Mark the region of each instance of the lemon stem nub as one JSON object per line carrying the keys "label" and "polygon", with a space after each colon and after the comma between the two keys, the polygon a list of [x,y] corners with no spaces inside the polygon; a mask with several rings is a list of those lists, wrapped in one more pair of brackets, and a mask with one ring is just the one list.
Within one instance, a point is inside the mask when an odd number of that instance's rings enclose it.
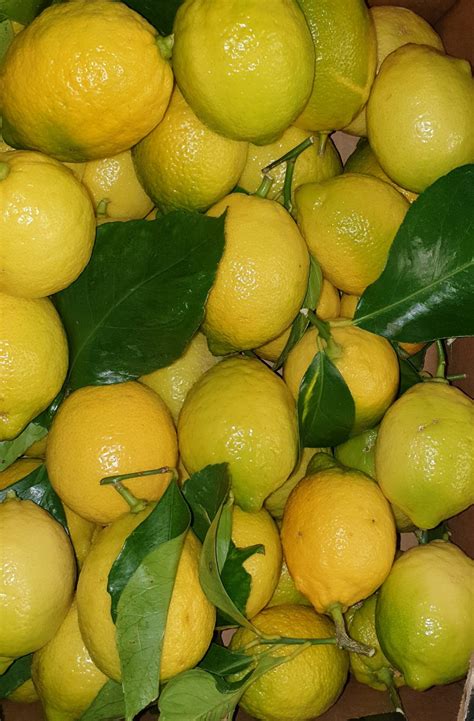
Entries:
{"label": "lemon stem nub", "polygon": [[324,154],[326,149],[327,141],[329,136],[329,132],[320,132],[319,135],[319,141],[318,154],[321,158]]}
{"label": "lemon stem nub", "polygon": [[10,171],[10,167],[8,163],[4,161],[0,161],[0,181],[6,179]]}
{"label": "lemon stem nub", "polygon": [[258,189],[256,190],[255,195],[262,198],[266,198],[271,187],[274,181],[274,179],[268,175],[265,174]]}
{"label": "lemon stem nub", "polygon": [[382,668],[377,674],[378,679],[385,685],[389,694],[391,702],[393,706],[395,712],[402,714],[402,716],[406,718],[401,699],[394,683],[393,677],[393,673],[387,668]]}
{"label": "lemon stem nub", "polygon": [[356,653],[370,657],[375,654],[375,649],[371,647],[356,641],[348,636],[346,629],[342,609],[340,604],[335,604],[328,609],[329,614],[333,620],[336,628],[336,632],[337,644],[339,648],[344,649],[352,653]]}
{"label": "lemon stem nub", "polygon": [[164,60],[170,60],[172,56],[172,51],[174,43],[174,33],[167,36],[158,35],[156,39],[156,43],[162,56]]}

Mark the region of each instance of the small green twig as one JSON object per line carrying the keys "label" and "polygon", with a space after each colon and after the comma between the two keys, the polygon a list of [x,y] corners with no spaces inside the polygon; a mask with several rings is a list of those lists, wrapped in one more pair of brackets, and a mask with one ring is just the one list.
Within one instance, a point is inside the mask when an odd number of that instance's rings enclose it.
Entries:
{"label": "small green twig", "polygon": [[103,477],[100,481],[100,485],[113,485],[115,489],[129,505],[132,513],[137,513],[143,510],[148,504],[147,500],[137,498],[128,488],[123,485],[122,481],[124,480],[147,476],[168,473],[172,473],[172,480],[178,480],[178,475],[176,469],[167,466],[161,468]]}
{"label": "small green twig", "polygon": [[437,340],[436,344],[438,359],[438,363],[435,375],[435,378],[443,379],[444,381],[446,374],[446,356],[444,346],[442,340]]}
{"label": "small green twig", "polygon": [[292,158],[286,162],[286,169],[283,190],[283,204],[286,210],[290,213],[292,212],[292,184],[296,160],[296,158]]}
{"label": "small green twig", "polygon": [[362,643],[356,641],[347,634],[344,618],[341,605],[338,603],[330,607],[328,611],[336,627],[336,632],[337,644],[339,648],[344,649],[350,652],[372,657],[375,653],[375,649]]}
{"label": "small green twig", "polygon": [[255,192],[255,195],[262,198],[266,198],[271,187],[274,181],[274,179],[265,173],[263,178],[259,187]]}
{"label": "small green twig", "polygon": [[314,144],[315,140],[315,136],[310,136],[279,158],[269,164],[262,169],[262,173],[266,174],[279,165],[297,158],[301,153],[309,147]]}
{"label": "small green twig", "polygon": [[314,311],[307,310],[309,311],[306,314],[307,318],[313,326],[317,328],[320,336],[328,343],[331,339],[331,334],[329,324],[325,321],[321,320]]}
{"label": "small green twig", "polygon": [[458,374],[448,375],[446,377],[446,380],[451,381],[458,380],[462,380],[466,379],[467,375],[466,373],[462,373]]}
{"label": "small green twig", "polygon": [[327,143],[329,137],[329,133],[327,132],[320,132],[319,135],[319,139],[318,154],[320,157],[324,155],[326,149]]}
{"label": "small green twig", "polygon": [[405,719],[406,716],[401,699],[395,684],[393,672],[386,668],[382,668],[377,674],[378,679],[385,685],[389,694],[391,702],[395,712],[402,714]]}

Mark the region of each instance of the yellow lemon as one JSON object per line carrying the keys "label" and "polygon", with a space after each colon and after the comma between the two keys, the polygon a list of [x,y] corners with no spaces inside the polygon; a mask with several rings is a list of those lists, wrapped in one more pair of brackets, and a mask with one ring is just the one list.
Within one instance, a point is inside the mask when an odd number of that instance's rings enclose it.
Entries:
{"label": "yellow lemon", "polygon": [[[293,658],[265,673],[247,688],[240,702],[242,708],[255,718],[267,721],[304,721],[319,716],[335,703],[345,684],[348,670],[348,657],[346,652],[333,645],[314,645],[305,648]],[[334,638],[334,626],[330,620],[317,614],[314,610],[300,605],[281,605],[264,610],[252,620],[257,629],[268,635],[296,638]],[[248,643],[258,638],[255,633],[241,627],[231,639],[231,648],[236,651],[243,650]],[[274,648],[272,656],[288,656],[296,651],[293,645],[282,645]],[[246,652],[257,655],[269,649],[263,644],[254,646]]]}
{"label": "yellow lemon", "polygon": [[81,180],[89,192],[96,210],[101,204],[106,206],[106,213],[107,217],[114,220],[141,219],[149,213],[153,206],[153,202],[148,196],[137,178],[130,150],[114,156],[85,163]]}
{"label": "yellow lemon", "polygon": [[390,507],[377,484],[363,474],[354,470],[334,467],[313,474],[303,479],[292,492],[285,507],[281,532],[282,543],[287,564],[297,589],[307,597],[319,613],[330,612],[333,607],[339,604],[345,609],[372,594],[382,583],[388,575],[395,555],[396,541],[395,525]]}
{"label": "yellow lemon", "polygon": [[191,210],[204,210],[230,192],[236,184],[246,161],[248,144],[227,138],[214,132],[199,120],[176,86],[162,122],[134,148],[133,156],[138,175],[146,191],[160,209],[166,211],[175,208],[185,208]]}
{"label": "yellow lemon", "polygon": [[2,620],[0,628],[0,656],[14,658],[36,651],[51,639],[64,619],[72,600],[75,577],[75,567],[73,551],[67,535],[59,523],[47,512],[31,501],[22,501],[14,497],[7,497],[0,505],[0,616]]}
{"label": "yellow lemon", "polygon": [[[262,169],[288,152],[307,139],[311,133],[291,125],[277,140],[272,143],[261,146],[250,144],[246,163],[237,184],[251,194],[259,188],[263,177]],[[331,138],[327,138],[324,149],[320,150],[318,140],[300,154],[296,159],[292,181],[292,198],[295,189],[304,183],[313,182],[319,182],[335,176],[342,172],[342,163],[338,152]],[[270,199],[282,200],[286,164],[282,163],[268,173],[274,180],[267,196]]]}
{"label": "yellow lemon", "polygon": [[324,275],[330,282],[345,293],[361,295],[367,286],[376,281],[385,266],[389,249],[410,204],[393,187],[377,178],[366,175],[352,173],[342,175],[318,184],[312,183],[300,187],[296,192],[297,221],[311,253],[319,262]]}
{"label": "yellow lemon", "polygon": [[0,223],[2,242],[0,253],[0,292],[28,298],[44,297],[62,290],[75,280],[89,261],[95,236],[95,220],[92,204],[85,189],[69,170],[60,163],[41,154],[27,151],[12,151],[0,155]]}
{"label": "yellow lemon", "polygon": [[[337,289],[327,280],[323,279],[320,296],[315,309],[320,319],[327,320],[336,318],[341,315],[340,308],[340,298]],[[291,326],[274,339],[254,350],[256,354],[263,359],[275,362],[280,356],[285,347],[290,335],[291,330]]]}
{"label": "yellow lemon", "polygon": [[408,189],[419,193],[440,177],[455,168],[474,161],[474,83],[469,62],[448,56],[436,49],[424,45],[408,44],[390,54],[385,60],[375,81],[367,107],[368,136],[371,147],[384,171],[398,184]]}
{"label": "yellow lemon", "polygon": [[274,592],[280,576],[282,560],[282,552],[278,528],[268,512],[263,509],[255,513],[248,513],[242,510],[238,506],[234,506],[232,516],[232,540],[238,549],[260,544],[264,547],[263,553],[255,553],[244,562],[243,566],[251,578],[251,586],[245,609],[246,616],[251,618],[261,611],[268,603]]}
{"label": "yellow lemon", "polygon": [[355,314],[356,309],[360,296],[343,293],[340,300],[340,313],[341,317],[345,318],[352,319]]}
{"label": "yellow lemon", "polygon": [[[441,39],[427,21],[408,8],[388,5],[390,6],[376,6],[369,9],[375,28],[377,51],[377,66],[376,71],[378,72],[382,63],[387,56],[398,48],[409,43],[413,43],[431,46],[443,52],[444,47]],[[358,135],[367,136],[366,120],[366,111],[365,106],[344,131]]]}
{"label": "yellow lemon", "polygon": [[7,468],[0,472],[0,491],[28,475],[42,464],[41,459],[29,458],[21,458],[16,461]]}
{"label": "yellow lemon", "polygon": [[283,484],[269,495],[265,501],[265,507],[271,514],[274,518],[278,519],[282,518],[286,502],[290,494],[293,489],[305,475],[308,464],[313,455],[320,449],[310,448],[303,448],[301,454],[300,459],[295,469]]}
{"label": "yellow lemon", "polygon": [[47,407],[60,390],[66,375],[68,362],[68,351],[66,337],[59,317],[50,299],[29,299],[19,298],[0,293],[0,430],[0,440],[12,439],[36,416]]}
{"label": "yellow lemon", "polygon": [[[170,414],[161,398],[149,388],[133,381],[124,383],[80,388],[67,397],[58,410],[49,433],[47,449],[47,468],[51,483],[63,502],[73,511],[88,521],[101,524],[109,523],[127,511],[128,505],[112,486],[100,486],[100,480],[106,476],[177,466],[177,447],[176,434]],[[136,496],[150,500],[158,500],[168,485],[171,473],[133,478],[124,482]]]}
{"label": "yellow lemon", "polygon": [[99,527],[95,524],[81,517],[63,504],[65,514],[71,541],[75,552],[77,563],[80,569]]}
{"label": "yellow lemon", "polygon": [[215,282],[208,297],[203,330],[212,343],[211,348],[217,353],[223,354],[232,350],[243,350],[256,348],[273,339],[288,327],[300,309],[306,291],[309,268],[309,254],[302,236],[289,213],[278,202],[235,192],[221,200],[207,212],[215,218],[227,211],[225,226],[226,245],[219,265]]}
{"label": "yellow lemon", "polygon": [[178,434],[181,457],[188,472],[192,473],[209,464],[228,462],[235,500],[244,511],[255,512],[260,510],[266,497],[286,480],[296,464],[298,453],[298,432],[295,403],[288,389],[280,378],[260,361],[241,357],[234,357],[222,361],[205,373],[192,388],[185,401],[178,422]]}
{"label": "yellow lemon", "polygon": [[373,24],[364,0],[298,0],[304,12],[312,35],[316,57],[314,80],[312,91],[309,101],[295,124],[308,130],[328,132],[345,127],[359,111],[367,100],[375,74],[376,58],[376,42]]}
{"label": "yellow lemon", "polygon": [[31,458],[43,459],[45,458],[47,439],[47,434],[41,438],[37,441],[36,441],[24,452],[24,456]]}
{"label": "yellow lemon", "polygon": [[34,703],[38,701],[39,697],[33,682],[30,678],[8,695],[8,700],[17,703]]}
{"label": "yellow lemon", "polygon": [[[154,507],[152,503],[145,510],[137,514],[128,514],[114,522],[98,534],[81,570],[77,590],[77,601],[80,627],[85,644],[95,664],[107,675],[117,681],[121,679],[120,663],[116,643],[116,630],[111,615],[111,599],[107,589],[108,576],[112,565],[119,553],[126,538],[147,516]],[[199,561],[201,545],[191,530],[186,537],[179,563],[168,613],[162,653],[160,679],[165,680],[196,665],[205,653],[211,641],[215,623],[215,610],[202,591],[199,580]]]}
{"label": "yellow lemon", "polygon": [[[355,419],[352,431],[353,435],[372,427],[380,420],[395,398],[398,389],[399,377],[399,367],[396,353],[386,339],[356,327],[334,327],[331,332],[334,340],[340,349],[332,361],[343,377],[352,395],[355,406]],[[293,395],[297,399],[301,382],[306,371],[319,347],[320,340],[316,328],[311,328],[290,352],[284,366],[284,379]]]}
{"label": "yellow lemon", "polygon": [[386,497],[406,514],[416,526],[423,528],[433,528],[443,520],[455,515],[474,503],[474,458],[473,454],[474,428],[474,402],[460,390],[443,383],[430,381],[413,386],[396,401],[383,418],[376,441],[375,454],[376,477]]}
{"label": "yellow lemon", "polygon": [[281,571],[279,580],[274,592],[270,600],[267,605],[267,608],[274,606],[291,604],[311,606],[311,602],[295,588],[294,582],[289,571],[285,560],[283,559]]}
{"label": "yellow lemon", "polygon": [[42,704],[47,721],[74,721],[79,718],[92,702],[108,679],[94,664],[84,644],[79,627],[78,620],[77,606],[74,600],[65,618],[52,639],[34,654],[32,665],[32,678]]}
{"label": "yellow lemon", "polygon": [[141,377],[140,381],[154,390],[165,402],[172,414],[174,421],[177,422],[180,410],[189,391],[200,376],[219,361],[219,357],[213,355],[209,350],[205,336],[201,333],[197,333],[179,358],[168,366],[159,369]]}
{"label": "yellow lemon", "polygon": [[418,194],[401,187],[391,180],[381,167],[368,142],[365,138],[361,138],[358,143],[354,152],[350,155],[345,164],[344,169],[344,173],[357,173],[365,174],[376,177],[390,184],[411,203],[418,197]]}
{"label": "yellow lemon", "polygon": [[314,72],[314,51],[309,30],[298,4],[290,0],[275,0],[269,5],[253,0],[243,3],[233,0],[188,0],[179,7],[174,26],[173,68],[179,88],[198,117],[214,131],[231,138],[262,144],[272,142],[289,126],[302,110],[310,95]]}
{"label": "yellow lemon", "polygon": [[75,0],[67,3],[53,5],[45,10],[14,39],[3,61],[0,79],[4,137],[11,145],[39,150],[60,160],[79,161],[108,157],[129,149],[154,128],[163,117],[172,91],[173,75],[169,65],[162,57],[157,42],[157,32],[145,19],[122,3],[108,0]]}

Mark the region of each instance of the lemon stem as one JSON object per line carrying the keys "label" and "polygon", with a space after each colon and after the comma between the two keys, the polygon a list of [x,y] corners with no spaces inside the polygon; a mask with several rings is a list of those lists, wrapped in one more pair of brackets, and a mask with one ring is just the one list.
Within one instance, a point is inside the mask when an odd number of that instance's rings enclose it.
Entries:
{"label": "lemon stem", "polygon": [[107,198],[103,198],[97,205],[96,210],[96,216],[101,218],[107,216],[107,207],[110,201]]}
{"label": "lemon stem", "polygon": [[283,190],[283,204],[286,210],[290,213],[292,212],[292,208],[291,191],[296,158],[292,158],[286,162],[286,169]]}
{"label": "lemon stem", "polygon": [[309,147],[314,144],[315,140],[315,136],[310,136],[293,148],[286,153],[282,156],[269,164],[262,169],[262,173],[265,175],[280,164],[285,163],[292,160],[296,160],[299,155],[305,150]]}
{"label": "lemon stem", "polygon": [[319,135],[319,139],[318,154],[320,157],[324,155],[326,149],[327,141],[329,136],[329,132],[321,132],[317,135]]}
{"label": "lemon stem", "polygon": [[317,328],[319,335],[327,344],[325,351],[330,359],[333,360],[341,356],[342,352],[341,348],[334,340],[332,336],[329,323],[320,319],[315,312],[309,310],[307,317],[311,324]]}
{"label": "lemon stem", "polygon": [[443,344],[441,340],[437,340],[436,344],[438,359],[438,363],[435,376],[436,378],[445,379],[446,375],[446,356]]}
{"label": "lemon stem", "polygon": [[174,43],[174,33],[167,36],[158,35],[156,39],[156,43],[160,52],[160,53],[164,60],[170,60],[172,56],[172,51]]}
{"label": "lemon stem", "polygon": [[306,644],[313,645],[336,645],[338,642],[336,637],[320,638],[301,638],[283,637],[283,636],[276,639],[261,639],[258,641],[262,644],[271,645],[302,645]]}
{"label": "lemon stem", "polygon": [[177,480],[178,476],[175,469],[166,466],[161,468],[142,471],[105,477],[100,480],[100,485],[112,485],[127,503],[130,507],[131,513],[137,513],[144,510],[148,503],[145,499],[139,499],[127,488],[123,485],[122,481],[128,479],[146,476],[162,474],[171,472],[173,475],[172,480]]}
{"label": "lemon stem", "polygon": [[6,179],[10,171],[10,167],[8,163],[3,161],[1,162],[0,163],[0,181]]}
{"label": "lemon stem", "polygon": [[350,652],[372,657],[375,653],[375,649],[371,647],[356,641],[347,635],[341,604],[337,603],[332,606],[327,610],[333,621],[336,628],[336,632],[337,644],[339,648],[344,649]]}
{"label": "lemon stem", "polygon": [[255,195],[262,198],[266,198],[274,181],[270,176],[265,174],[259,187],[255,193]]}
{"label": "lemon stem", "polygon": [[326,452],[322,451],[318,451],[313,455],[308,464],[306,471],[306,475],[311,475],[319,472],[324,470],[328,470],[332,468],[341,468],[341,465],[333,456]]}
{"label": "lemon stem", "polygon": [[461,374],[448,375],[446,376],[446,380],[451,381],[458,380],[462,380],[466,379],[467,375],[466,373],[459,373]]}
{"label": "lemon stem", "polygon": [[405,718],[406,718],[401,699],[393,679],[393,673],[387,668],[382,668],[377,674],[378,679],[386,686],[392,704],[395,712],[400,713]]}

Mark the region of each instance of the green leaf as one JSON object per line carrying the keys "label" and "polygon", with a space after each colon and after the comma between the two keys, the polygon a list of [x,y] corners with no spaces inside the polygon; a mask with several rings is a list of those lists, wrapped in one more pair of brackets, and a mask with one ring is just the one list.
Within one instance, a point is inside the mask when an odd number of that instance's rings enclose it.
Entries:
{"label": "green leaf", "polygon": [[167,35],[172,32],[174,20],[177,10],[184,0],[126,0],[127,5],[138,12],[143,16],[163,35]]}
{"label": "green leaf", "polygon": [[7,51],[14,37],[14,33],[12,23],[10,19],[5,15],[0,14],[0,62],[1,62]]}
{"label": "green leaf", "polygon": [[137,220],[104,224],[98,227],[96,241],[90,262],[76,281],[54,297],[68,336],[70,347],[70,368],[68,382],[70,388],[129,380],[169,364],[181,355],[202,322],[207,295],[214,281],[218,264],[224,248],[224,216],[213,218],[185,211],[174,211],[153,221]]}
{"label": "green leaf", "polygon": [[161,654],[165,631],[168,611],[180,556],[187,531],[187,527],[181,534],[158,546],[146,556],[125,587],[118,603],[116,627],[126,711],[126,721],[133,721],[135,715],[158,697]]}
{"label": "green leaf", "polygon": [[215,675],[222,676],[238,673],[247,669],[252,662],[252,657],[232,650],[227,647],[212,643],[207,652],[199,664],[199,667],[206,671]]}
{"label": "green leaf", "polygon": [[48,6],[52,4],[52,0],[0,0],[0,13],[5,15],[9,18],[25,25],[29,23],[41,12]]}
{"label": "green leaf", "polygon": [[420,371],[423,367],[428,345],[416,354],[412,356],[407,357],[397,343],[391,343],[398,357],[400,376],[398,392],[398,398],[407,390],[414,385],[423,381]]}
{"label": "green leaf", "polygon": [[191,509],[192,515],[192,529],[202,544],[214,518],[223,502],[227,499],[230,487],[230,481],[227,464],[223,463],[208,466],[193,474],[187,479],[182,488],[182,492]]}
{"label": "green leaf", "polygon": [[225,561],[221,571],[221,579],[224,587],[228,595],[240,611],[244,614],[249,595],[250,595],[252,579],[242,564],[250,557],[256,553],[265,554],[265,549],[262,544],[258,544],[243,548],[237,548],[231,539]]}
{"label": "green leaf", "polygon": [[64,528],[69,533],[66,519],[62,503],[50,483],[47,473],[46,466],[43,464],[23,478],[0,491],[0,502],[4,500],[8,491],[13,490],[20,499],[32,501],[51,514]]}
{"label": "green leaf", "polygon": [[[322,271],[317,261],[310,255],[310,268],[307,291],[303,303],[303,308],[307,308],[312,310],[316,309],[321,293],[323,281]],[[294,321],[291,328],[290,335],[284,348],[274,366],[275,370],[282,367],[289,353],[306,332],[310,322],[306,315],[300,312]]]}
{"label": "green leaf", "polygon": [[92,703],[79,719],[79,721],[120,721],[123,719],[125,712],[124,698],[122,685],[112,680],[108,680],[104,685]]}
{"label": "green leaf", "polygon": [[33,655],[32,653],[25,656],[15,659],[5,672],[0,677],[0,699],[6,698],[31,677],[31,666]]}
{"label": "green leaf", "polygon": [[356,325],[393,340],[409,342],[427,341],[447,337],[474,335],[474,315],[467,310],[474,306],[474,164],[455,169],[426,189],[410,207],[391,247],[385,269],[377,281],[366,289],[358,304],[354,320]]}
{"label": "green leaf", "polygon": [[255,630],[230,597],[221,578],[221,573],[230,548],[232,523],[232,502],[227,501],[219,510],[212,522],[203,544],[200,562],[200,582],[206,596],[220,611],[240,625]]}
{"label": "green leaf", "polygon": [[348,387],[339,371],[324,352],[317,352],[306,372],[301,383],[298,398],[298,412],[301,440],[303,447],[332,447],[348,439],[354,423],[355,411],[354,402]]}
{"label": "green leaf", "polygon": [[111,597],[111,611],[112,619],[116,622],[119,601],[125,587],[142,562],[155,548],[180,535],[188,529],[190,522],[190,514],[189,509],[176,483],[172,481],[169,485],[162,497],[153,510],[144,520],[127,538],[118,556],[112,565],[108,578],[108,591]]}

